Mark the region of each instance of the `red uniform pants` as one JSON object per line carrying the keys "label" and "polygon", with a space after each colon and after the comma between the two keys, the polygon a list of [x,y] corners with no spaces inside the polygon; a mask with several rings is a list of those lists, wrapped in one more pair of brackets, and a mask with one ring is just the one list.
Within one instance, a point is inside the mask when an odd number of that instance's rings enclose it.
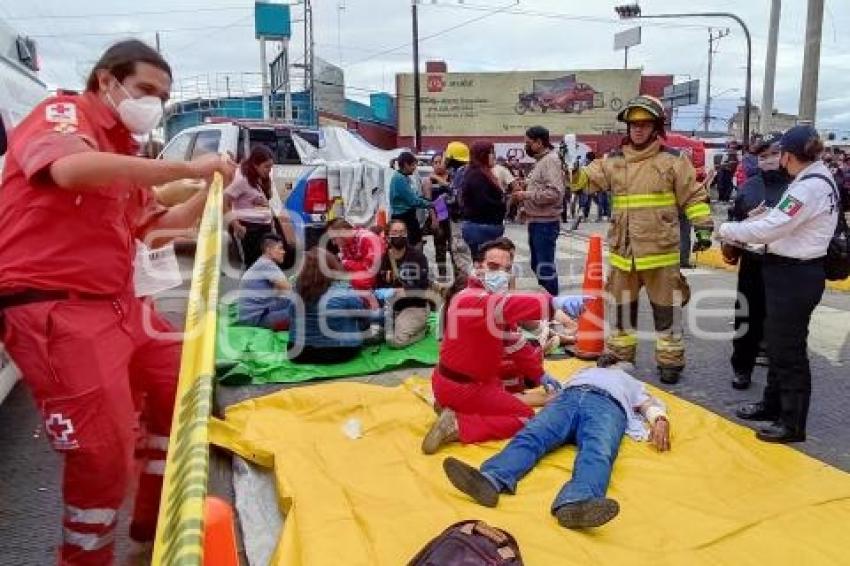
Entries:
{"label": "red uniform pants", "polygon": [[125,497],[133,471],[135,413],[132,393],[141,391],[145,397],[147,437],[143,464],[130,531],[131,537],[142,542],[154,537],[179,366],[181,344],[173,335],[162,336],[172,331],[171,326],[146,303],[130,295],[116,300],[73,300],[40,302],[5,309],[2,339],[43,414],[46,435],[55,449],[64,456],[63,493],[64,506],[63,537],[59,563],[63,565],[96,565],[112,563],[117,513]]}
{"label": "red uniform pants", "polygon": [[534,416],[534,410],[506,390],[498,377],[486,382],[470,382],[462,383],[446,378],[436,368],[432,377],[432,386],[436,399],[441,406],[452,409],[456,413],[460,440],[464,443],[473,443],[510,438],[519,431],[527,420]]}

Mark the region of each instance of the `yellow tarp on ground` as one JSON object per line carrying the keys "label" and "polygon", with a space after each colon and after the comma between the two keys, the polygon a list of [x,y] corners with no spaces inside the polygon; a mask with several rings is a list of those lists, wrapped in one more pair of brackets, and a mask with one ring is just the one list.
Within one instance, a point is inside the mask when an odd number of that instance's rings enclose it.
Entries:
{"label": "yellow tarp on ground", "polygon": [[[502,443],[473,446],[456,445],[430,457],[420,454],[420,440],[435,417],[432,410],[410,390],[428,384],[424,379],[394,388],[356,383],[330,383],[288,390],[231,407],[226,414],[227,427],[214,427],[213,440],[263,465],[273,462],[282,509],[288,514],[274,564],[308,566],[402,565],[446,526],[461,519],[478,518],[510,531],[517,539],[527,565],[718,565],[753,566],[849,564],[850,476],[787,447],[759,443],[750,431],[691,404],[661,392],[671,414],[673,451],[658,455],[648,445],[625,439],[616,463],[609,495],[621,502],[621,514],[609,524],[591,532],[562,530],[549,513],[550,502],[571,473],[575,447],[563,448],[551,454],[521,482],[516,496],[503,495],[496,510],[480,507],[452,488],[440,468],[444,456],[453,455],[477,465],[494,453]],[[353,441],[343,434],[342,425],[353,417],[363,423],[363,437]],[[571,375],[578,365],[573,362],[554,362],[548,368],[559,376]]]}

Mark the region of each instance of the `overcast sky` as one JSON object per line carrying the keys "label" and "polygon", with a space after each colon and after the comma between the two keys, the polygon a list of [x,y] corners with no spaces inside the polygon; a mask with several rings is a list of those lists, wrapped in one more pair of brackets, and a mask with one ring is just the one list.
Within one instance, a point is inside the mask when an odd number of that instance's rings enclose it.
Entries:
{"label": "overcast sky", "polygon": [[[0,16],[15,28],[38,39],[44,79],[52,86],[80,88],[85,74],[107,44],[129,34],[153,43],[155,31],[160,30],[163,52],[174,67],[177,79],[223,72],[259,72],[259,48],[253,36],[253,2],[242,0],[147,0],[143,2],[122,0],[0,0]],[[421,61],[432,59],[446,60],[450,71],[564,70],[622,67],[624,53],[613,51],[613,34],[632,25],[616,21],[611,0],[420,0]],[[394,92],[394,74],[411,70],[410,0],[314,0],[317,55],[343,67],[349,96],[360,98],[375,90]],[[629,65],[642,67],[645,73],[675,74],[678,82],[696,77],[702,81],[700,99],[704,101],[708,54],[708,27],[729,28],[730,34],[720,41],[714,60],[712,88],[715,98],[713,129],[725,129],[725,123],[744,94],[746,52],[744,34],[732,20],[691,20],[643,21],[643,43],[630,51]],[[817,126],[847,132],[850,122],[850,33],[850,0],[827,0],[824,16]],[[640,2],[644,14],[681,11],[686,4],[688,11],[735,11],[748,24],[753,38],[753,102],[760,104],[770,0],[644,0]],[[806,15],[806,0],[783,0],[779,42],[775,105],[780,112],[796,113],[798,109]],[[678,125],[685,128],[702,115],[702,105],[681,108]],[[294,24],[293,59],[300,57],[303,47],[302,24]],[[299,19],[303,10],[295,5],[293,15]],[[493,12],[501,7],[510,12]]]}

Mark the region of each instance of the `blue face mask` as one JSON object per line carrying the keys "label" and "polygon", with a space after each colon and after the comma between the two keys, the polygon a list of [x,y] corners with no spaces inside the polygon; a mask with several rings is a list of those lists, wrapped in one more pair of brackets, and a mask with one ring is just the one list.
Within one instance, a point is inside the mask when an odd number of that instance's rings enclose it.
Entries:
{"label": "blue face mask", "polygon": [[508,291],[510,282],[510,275],[502,270],[492,271],[489,270],[484,272],[483,283],[487,290],[493,293],[504,293]]}

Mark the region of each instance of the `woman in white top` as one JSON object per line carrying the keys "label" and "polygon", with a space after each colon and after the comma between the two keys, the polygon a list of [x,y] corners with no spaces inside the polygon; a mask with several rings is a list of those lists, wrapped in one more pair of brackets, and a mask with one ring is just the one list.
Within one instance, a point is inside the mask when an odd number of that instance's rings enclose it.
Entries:
{"label": "woman in white top", "polygon": [[242,250],[245,267],[250,267],[262,254],[261,243],[264,236],[273,232],[273,216],[269,201],[272,195],[271,173],[274,162],[271,150],[264,145],[256,145],[248,157],[240,165],[232,182],[224,191],[225,210],[229,212],[230,228]]}
{"label": "woman in white top", "polygon": [[819,159],[824,147],[815,129],[810,126],[794,126],[780,138],[780,170],[784,169],[793,180],[774,208],[766,209],[741,222],[726,222],[719,228],[719,236],[726,241],[766,245],[766,253],[763,265],[766,306],[765,335],[769,359],[768,383],[761,402],[749,403],[739,408],[737,414],[741,419],[773,421],[772,425],[760,430],[756,436],[762,441],[783,443],[804,441],[811,388],[811,376],[807,350],[808,328],[812,312],[820,301],[825,287],[824,259],[831,239],[834,235],[840,211],[839,196],[828,168]]}

